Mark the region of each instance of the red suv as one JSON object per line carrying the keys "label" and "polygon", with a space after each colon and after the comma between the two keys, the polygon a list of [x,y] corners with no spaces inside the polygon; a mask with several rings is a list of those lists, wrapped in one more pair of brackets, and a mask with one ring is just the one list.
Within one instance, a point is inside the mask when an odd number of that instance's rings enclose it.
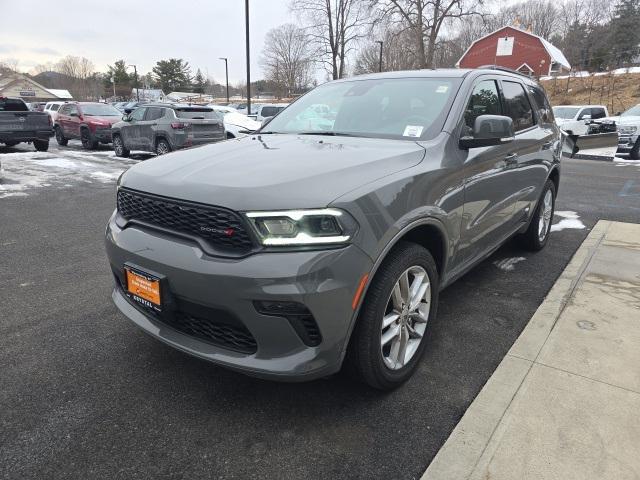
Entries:
{"label": "red suv", "polygon": [[60,107],[54,127],[56,139],[59,145],[66,146],[69,139],[80,139],[84,148],[90,150],[96,149],[99,143],[110,144],[112,140],[111,126],[122,118],[122,113],[114,107],[108,104],[93,102],[70,102]]}

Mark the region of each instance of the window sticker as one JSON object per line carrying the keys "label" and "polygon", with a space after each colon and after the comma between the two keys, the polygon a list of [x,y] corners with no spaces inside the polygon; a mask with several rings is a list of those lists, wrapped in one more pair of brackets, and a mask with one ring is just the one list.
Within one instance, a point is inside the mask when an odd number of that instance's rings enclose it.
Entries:
{"label": "window sticker", "polygon": [[437,93],[446,93],[448,90],[448,86],[446,85],[441,85],[437,87],[436,92]]}
{"label": "window sticker", "polygon": [[420,137],[422,134],[424,127],[422,126],[407,125],[404,131],[403,136],[410,137]]}

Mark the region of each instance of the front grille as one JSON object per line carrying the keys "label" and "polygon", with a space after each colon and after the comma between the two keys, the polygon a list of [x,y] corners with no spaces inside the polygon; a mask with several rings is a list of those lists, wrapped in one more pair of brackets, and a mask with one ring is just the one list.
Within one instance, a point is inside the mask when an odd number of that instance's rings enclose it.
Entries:
{"label": "front grille", "polygon": [[117,199],[117,207],[119,212],[125,219],[140,222],[201,239],[218,253],[245,254],[252,249],[253,243],[238,214],[222,208],[191,203],[123,189],[119,189]]}

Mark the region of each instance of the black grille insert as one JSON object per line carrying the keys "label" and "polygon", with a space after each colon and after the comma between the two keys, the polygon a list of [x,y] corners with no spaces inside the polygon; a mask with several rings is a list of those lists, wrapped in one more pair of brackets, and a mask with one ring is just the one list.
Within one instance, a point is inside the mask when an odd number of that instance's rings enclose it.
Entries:
{"label": "black grille insert", "polygon": [[251,251],[253,243],[241,219],[237,213],[218,207],[202,205],[138,192],[119,188],[117,198],[117,207],[120,214],[127,220],[140,222],[201,239],[214,250],[221,253],[238,254],[242,255]]}

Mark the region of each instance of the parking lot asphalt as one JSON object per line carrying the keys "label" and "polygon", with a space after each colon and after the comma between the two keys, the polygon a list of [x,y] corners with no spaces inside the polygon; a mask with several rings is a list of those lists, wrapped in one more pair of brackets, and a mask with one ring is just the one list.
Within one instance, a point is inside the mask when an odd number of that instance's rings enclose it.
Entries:
{"label": "parking lot asphalt", "polygon": [[[305,384],[272,383],[242,376],[178,352],[145,335],[114,309],[110,296],[112,281],[103,249],[104,226],[115,202],[113,179],[89,183],[86,176],[70,175],[61,182],[49,181],[0,200],[0,478],[22,479],[65,478],[153,479],[210,478],[382,478],[419,478],[464,412],[509,349],[592,226],[599,218],[640,223],[640,163],[564,160],[553,235],[544,251],[534,254],[523,252],[512,241],[441,294],[440,313],[428,330],[426,353],[412,380],[392,393],[381,393],[351,382],[342,375]],[[52,147],[53,158],[68,158],[66,151]]]}

